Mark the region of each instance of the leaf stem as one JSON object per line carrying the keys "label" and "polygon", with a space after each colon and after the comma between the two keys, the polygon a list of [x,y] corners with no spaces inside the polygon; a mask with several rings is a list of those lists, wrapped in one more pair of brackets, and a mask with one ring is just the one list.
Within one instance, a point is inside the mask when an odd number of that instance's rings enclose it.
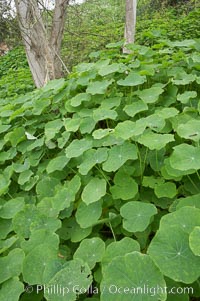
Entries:
{"label": "leaf stem", "polygon": [[115,234],[112,227],[111,222],[109,220],[109,225],[113,236],[115,243],[117,241],[116,238]]}
{"label": "leaf stem", "polygon": [[198,193],[199,189],[198,188],[189,175],[187,175],[188,178],[194,187],[197,191]]}
{"label": "leaf stem", "polygon": [[200,180],[200,176],[198,170],[196,170],[196,173],[199,180]]}
{"label": "leaf stem", "polygon": [[97,166],[99,165],[95,165],[95,168],[99,171],[106,181],[109,186],[110,188],[111,186],[111,185],[109,181],[102,170]]}

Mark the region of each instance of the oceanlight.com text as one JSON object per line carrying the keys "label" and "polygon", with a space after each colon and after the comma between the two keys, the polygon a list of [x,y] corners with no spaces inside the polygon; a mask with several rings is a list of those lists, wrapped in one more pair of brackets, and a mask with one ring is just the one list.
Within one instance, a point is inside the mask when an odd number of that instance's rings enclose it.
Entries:
{"label": "oceanlight.com text", "polygon": [[101,289],[93,286],[83,287],[80,285],[73,285],[69,284],[68,286],[64,286],[60,284],[53,284],[51,285],[39,285],[33,286],[29,285],[25,287],[25,292],[31,294],[34,290],[38,295],[42,290],[45,295],[67,296],[67,295],[72,293],[77,294],[86,294],[95,295],[99,294],[114,295],[146,295],[153,296],[162,294],[175,295],[193,294],[193,287],[166,287],[168,286],[162,287],[157,285],[156,287],[152,287],[149,285],[145,285],[138,287],[119,286],[115,284],[112,284],[108,286],[101,287]]}

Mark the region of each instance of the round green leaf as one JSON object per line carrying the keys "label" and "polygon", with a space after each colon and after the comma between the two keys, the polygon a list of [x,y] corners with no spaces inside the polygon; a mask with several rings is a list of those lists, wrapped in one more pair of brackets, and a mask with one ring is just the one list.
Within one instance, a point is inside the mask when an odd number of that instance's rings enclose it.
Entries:
{"label": "round green leaf", "polygon": [[190,232],[189,240],[189,244],[192,251],[196,256],[200,256],[200,225],[199,227],[195,227],[191,233]]}
{"label": "round green leaf", "polygon": [[14,216],[13,221],[13,228],[16,233],[20,236],[27,238],[29,237],[32,230],[36,230],[38,229],[45,228],[50,230],[55,231],[59,228],[61,223],[60,220],[52,218],[42,215],[38,209],[33,205],[26,205],[23,210],[19,212]]}
{"label": "round green leaf", "polygon": [[200,210],[200,204],[199,200],[200,198],[200,194],[196,194],[198,195],[187,196],[189,197],[183,198],[178,199],[178,202],[176,206],[176,210],[180,209],[181,208],[186,206],[190,206],[195,208],[199,208]]}
{"label": "round green leaf", "polygon": [[3,253],[13,245],[18,239],[16,236],[13,236],[5,240],[0,240],[0,254]]}
{"label": "round green leaf", "polygon": [[165,197],[169,198],[173,198],[176,194],[177,193],[176,189],[176,185],[174,183],[170,182],[165,182],[167,183],[162,183],[158,184],[155,186],[155,190],[154,190],[157,197],[160,198]]}
{"label": "round green leaf", "polygon": [[[64,268],[59,271],[55,275],[49,282],[46,286],[45,294],[44,295],[47,301],[60,301],[62,300],[73,301],[77,300],[77,295],[82,294],[87,291],[90,286],[92,282],[92,278],[90,270],[87,264],[83,262],[79,259],[75,259],[71,261],[69,261],[65,264]],[[52,291],[47,289],[50,288],[56,285],[56,283],[60,287],[64,289],[64,291],[61,296],[61,294],[55,294],[49,293]]]}
{"label": "round green leaf", "polygon": [[114,96],[116,97],[111,97],[103,99],[101,99],[101,105],[100,107],[104,109],[110,109],[114,108],[119,107],[120,104],[122,99],[121,98],[120,96]]}
{"label": "round green leaf", "polygon": [[24,281],[32,285],[37,284],[45,284],[43,279],[43,275],[45,272],[46,266],[53,264],[53,260],[57,259],[57,255],[58,251],[54,248],[52,248],[50,244],[42,244],[37,246],[28,253],[24,260],[23,265],[23,270],[22,272]]}
{"label": "round green leaf", "polygon": [[167,229],[167,227],[169,227],[171,225],[177,226],[185,232],[189,234],[193,229],[196,226],[200,226],[200,210],[196,208],[192,207],[183,207],[178,210],[167,215],[163,216],[160,222],[160,227]]}
{"label": "round green leaf", "polygon": [[103,179],[96,178],[92,178],[89,182],[84,188],[82,194],[82,200],[88,205],[92,203],[94,203],[101,199],[106,193],[106,181]]}
{"label": "round green leaf", "polygon": [[55,119],[55,120],[50,121],[45,124],[45,134],[47,141],[48,141],[55,137],[56,133],[58,133],[62,127],[63,125],[63,121],[59,119]]}
{"label": "round green leaf", "polygon": [[87,205],[83,202],[81,202],[77,209],[76,214],[76,220],[81,227],[82,228],[87,228],[91,226],[97,222],[100,217],[102,213],[102,207],[101,202],[97,202]]}
{"label": "round green leaf", "polygon": [[12,125],[2,125],[2,122],[0,122],[0,134],[1,134],[7,131],[11,126]]}
{"label": "round green leaf", "polygon": [[98,108],[98,109],[93,110],[93,117],[96,122],[102,120],[110,119],[114,120],[116,119],[118,115],[116,111],[102,108]]}
{"label": "round green leaf", "polygon": [[72,158],[77,157],[84,153],[84,152],[92,147],[92,141],[85,138],[80,140],[77,139],[73,140],[70,145],[66,148],[66,154],[67,158]]}
{"label": "round green leaf", "polygon": [[171,164],[172,168],[177,169],[183,171],[189,170],[193,169],[196,170],[200,169],[200,149],[199,147],[195,147],[191,145],[187,144],[184,143],[174,147],[174,150],[171,156],[170,157],[170,166]]}
{"label": "round green leaf", "polygon": [[64,124],[66,131],[70,133],[71,132],[75,132],[79,129],[81,121],[82,120],[78,117],[73,117],[75,118],[66,118],[64,122]]}
{"label": "round green leaf", "polygon": [[103,67],[100,69],[98,73],[100,74],[98,75],[105,76],[112,73],[119,72],[121,67],[121,64],[117,63],[113,63],[113,64],[105,66],[101,66]]}
{"label": "round green leaf", "polygon": [[0,300],[12,301],[16,301],[20,300],[20,296],[24,291],[24,286],[22,282],[20,281],[19,281],[18,277],[15,277],[8,280],[3,283],[0,292]]}
{"label": "round green leaf", "polygon": [[179,170],[172,167],[170,163],[170,157],[164,160],[164,165],[161,170],[161,174],[162,173],[164,178],[167,179],[172,179],[178,181],[182,178],[182,176],[194,173],[194,170]]}
{"label": "round green leaf", "polygon": [[18,276],[21,274],[22,270],[22,263],[24,259],[24,251],[23,253],[22,249],[16,248],[12,250],[11,250],[8,255],[0,258],[0,283],[1,283],[13,277]]}
{"label": "round green leaf", "polygon": [[112,243],[107,246],[105,253],[103,257],[102,262],[103,268],[107,267],[107,266],[113,259],[114,258],[118,256],[122,256],[132,252],[136,251],[140,252],[140,247],[139,243],[135,240],[131,238],[127,237],[125,237],[119,241],[112,242]]}
{"label": "round green leaf", "polygon": [[9,219],[14,217],[18,212],[22,210],[25,204],[24,199],[23,197],[19,197],[12,199],[6,202],[0,209],[0,217],[4,218],[5,219]]}
{"label": "round green leaf", "polygon": [[143,84],[145,81],[146,83],[146,76],[142,76],[139,74],[133,71],[129,73],[129,74],[124,80],[122,79],[117,82],[118,85],[125,86],[137,86]]}
{"label": "round green leaf", "polygon": [[135,197],[138,192],[138,185],[136,181],[125,173],[121,173],[114,178],[115,185],[110,188],[110,190],[114,199],[118,199],[127,200]]}
{"label": "round green leaf", "polygon": [[11,145],[14,147],[18,146],[16,145],[25,140],[26,140],[25,131],[24,127],[19,127],[15,128],[12,132],[7,133],[4,138],[5,141],[10,141]]}
{"label": "round green leaf", "polygon": [[90,82],[87,87],[86,92],[92,95],[101,94],[105,94],[108,87],[112,84],[113,80],[101,80],[103,81],[98,81]]}
{"label": "round green leaf", "polygon": [[188,84],[193,82],[194,80],[195,82],[196,76],[197,75],[193,74],[179,73],[176,77],[176,79],[173,79],[172,82],[177,85],[188,85]]}
{"label": "round green leaf", "polygon": [[144,176],[143,179],[142,185],[145,187],[149,187],[153,189],[158,185],[160,185],[164,183],[164,179],[162,178],[156,178],[153,176]]}
{"label": "round green leaf", "polygon": [[[163,276],[160,271],[155,265],[149,256],[142,254],[138,252],[134,252],[121,256],[115,257],[108,266],[103,273],[103,279],[100,286],[101,290],[101,301],[131,301],[135,300],[139,301],[166,300],[166,292],[155,289],[158,287],[164,288],[166,285]],[[144,289],[148,286],[149,290]]]}
{"label": "round green leaf", "polygon": [[186,91],[182,94],[178,94],[177,96],[177,100],[184,104],[187,104],[191,98],[193,98],[197,97],[197,92],[195,91]]}
{"label": "round green leaf", "polygon": [[46,169],[48,174],[53,172],[57,170],[63,170],[65,166],[66,166],[69,161],[69,160],[70,159],[65,156],[59,156],[51,160],[48,164]]}
{"label": "round green leaf", "polygon": [[163,129],[166,123],[165,122],[164,118],[159,116],[158,114],[153,114],[145,118],[142,118],[141,121],[143,121],[146,125],[146,127],[148,127],[154,131],[159,132]]}
{"label": "round green leaf", "polygon": [[148,89],[144,89],[142,90],[137,92],[137,95],[146,103],[154,103],[158,100],[160,95],[162,94],[164,90],[160,87],[152,87]]}
{"label": "round green leaf", "polygon": [[159,150],[166,146],[169,142],[174,141],[174,136],[171,134],[158,134],[148,130],[147,129],[138,140],[138,142],[144,145],[150,149],[151,150],[155,150],[153,149]]}
{"label": "round green leaf", "polygon": [[6,235],[13,230],[12,219],[4,219],[0,218],[0,239],[4,239],[8,236]]}
{"label": "round green leaf", "polygon": [[78,94],[70,100],[70,102],[73,107],[77,107],[77,106],[81,105],[82,102],[86,102],[90,101],[91,97],[91,95],[86,93],[82,93]]}
{"label": "round green leaf", "polygon": [[111,133],[109,132],[113,132],[112,131],[111,129],[97,129],[99,130],[95,130],[92,134],[92,135],[94,138],[95,139],[101,139],[105,137]]}
{"label": "round green leaf", "polygon": [[128,142],[126,142],[121,145],[117,145],[112,147],[108,152],[108,158],[103,164],[103,170],[109,172],[118,170],[127,160],[136,160],[137,158],[137,149],[135,145]]}
{"label": "round green leaf", "polygon": [[140,135],[143,133],[146,127],[146,123],[145,125],[144,122],[140,122],[140,121],[135,122],[128,120],[125,121],[120,123],[119,122],[115,128],[114,132],[116,136],[125,139],[123,140],[127,140],[132,137]]}
{"label": "round green leaf", "polygon": [[86,237],[91,234],[92,230],[92,227],[85,228],[81,228],[79,224],[76,222],[75,218],[69,218],[65,220],[64,220],[62,224],[62,228],[57,231],[58,234],[61,239],[68,240],[70,239],[73,242],[79,242],[83,240]]}
{"label": "round green leaf", "polygon": [[138,101],[135,101],[131,104],[130,105],[126,105],[124,108],[124,110],[127,114],[128,115],[132,117],[134,117],[137,113],[142,112],[148,110],[148,107],[146,103],[141,100],[136,100]]}
{"label": "round green leaf", "polygon": [[45,177],[37,183],[36,188],[36,192],[38,196],[42,198],[43,197],[49,197],[54,196],[55,191],[55,187],[61,182],[58,179],[49,177]]}
{"label": "round green leaf", "polygon": [[194,255],[189,246],[189,235],[178,226],[172,223],[169,225],[162,225],[152,240],[148,249],[148,253],[152,259],[159,268],[164,275],[176,281],[179,281],[185,283],[191,283],[198,279],[200,275],[200,258]]}
{"label": "round green leaf", "polygon": [[30,165],[28,160],[26,159],[23,164],[15,163],[12,164],[12,166],[15,172],[20,173],[30,168]]}
{"label": "round green leaf", "polygon": [[135,201],[131,202],[129,202],[122,206],[120,210],[120,213],[123,218],[123,228],[130,232],[139,232],[143,231],[147,228],[151,221],[152,216],[156,214],[158,212],[157,211],[156,207],[152,204]]}
{"label": "round green leaf", "polygon": [[195,141],[199,141],[200,139],[200,120],[191,120],[184,124],[180,124],[177,129],[177,132],[179,136],[183,138],[188,139]]}
{"label": "round green leaf", "polygon": [[13,221],[13,227],[15,232],[19,235],[25,237],[25,238],[30,236],[30,227],[33,221],[39,221],[40,217],[38,213],[38,211],[34,205],[26,205],[23,210],[22,210],[15,215]]}
{"label": "round green leaf", "polygon": [[170,119],[169,118],[177,116],[179,113],[179,111],[175,108],[172,107],[168,108],[160,108],[160,107],[155,111],[156,115],[157,115],[162,118],[166,119]]}
{"label": "round green leaf", "polygon": [[91,133],[95,126],[96,122],[95,120],[94,122],[94,119],[90,117],[84,117],[86,118],[81,118],[80,128],[80,132],[83,134],[87,133]]}
{"label": "round green leaf", "polygon": [[33,174],[33,172],[29,169],[30,170],[26,170],[20,173],[18,180],[19,185],[23,185],[30,180],[30,179]]}
{"label": "round green leaf", "polygon": [[50,248],[53,249],[57,250],[59,245],[59,238],[57,234],[51,232],[46,229],[40,229],[32,232],[29,240],[26,240],[22,241],[21,246],[21,247],[24,251],[26,254],[30,252],[39,245],[45,244],[43,245],[49,245]]}
{"label": "round green leaf", "polygon": [[80,243],[80,244],[73,257],[74,259],[78,258],[83,260],[83,262],[86,262],[90,268],[91,269],[93,269],[96,263],[101,261],[105,251],[105,244],[100,238],[96,237],[97,238],[93,237],[95,238],[85,239]]}
{"label": "round green leaf", "polygon": [[2,174],[0,174],[0,195],[4,195],[7,191],[11,181],[8,179]]}
{"label": "round green leaf", "polygon": [[90,170],[97,164],[99,164],[105,161],[107,161],[106,160],[108,156],[108,149],[106,148],[98,148],[97,150],[91,149],[87,151],[83,154],[83,158],[82,163],[78,166],[79,170],[79,172],[83,175],[87,175]]}

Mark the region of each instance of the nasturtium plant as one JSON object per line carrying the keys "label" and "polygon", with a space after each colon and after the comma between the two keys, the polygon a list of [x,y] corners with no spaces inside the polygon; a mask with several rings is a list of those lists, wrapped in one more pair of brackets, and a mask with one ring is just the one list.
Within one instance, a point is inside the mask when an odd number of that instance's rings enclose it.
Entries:
{"label": "nasturtium plant", "polygon": [[176,281],[186,283],[191,283],[195,281],[199,278],[199,270],[200,258],[194,255],[189,246],[189,236],[186,232],[176,225],[172,225],[164,228],[164,226],[159,230],[149,246],[148,253],[152,259],[159,268],[162,273],[166,276]]}
{"label": "nasturtium plant", "polygon": [[13,277],[3,283],[1,289],[0,294],[0,298],[3,300],[9,300],[18,301],[20,297],[20,296],[24,291],[24,287],[22,283],[19,279],[18,277]]}
{"label": "nasturtium plant", "polygon": [[162,198],[160,197],[165,197],[172,198],[176,196],[176,186],[175,184],[170,182],[166,182],[166,183],[157,184],[155,187],[155,193],[157,197]]}
{"label": "nasturtium plant", "polygon": [[55,262],[53,261],[57,259],[57,252],[56,248],[52,248],[50,244],[46,243],[42,243],[37,246],[28,252],[28,253],[24,259],[22,272],[24,280],[28,283],[32,285],[39,283],[41,284],[45,284],[45,276],[44,278],[46,267],[48,267]]}
{"label": "nasturtium plant", "polygon": [[118,145],[111,147],[113,148],[108,151],[108,159],[102,164],[103,170],[109,172],[118,170],[127,160],[136,160],[137,158],[137,150],[135,145],[128,142],[126,142],[122,145]]}
{"label": "nasturtium plant", "polygon": [[174,141],[174,138],[172,134],[158,134],[148,130],[144,132],[138,140],[139,143],[142,144],[147,147],[151,150],[159,150],[165,147],[169,142]]}
{"label": "nasturtium plant", "polygon": [[184,93],[180,94],[177,95],[177,100],[184,104],[186,104],[190,101],[189,100],[194,98],[197,97],[197,92],[195,91],[185,91]]}
{"label": "nasturtium plant", "polygon": [[146,81],[146,77],[144,76],[142,76],[138,73],[133,71],[129,73],[127,77],[124,78],[126,79],[121,79],[118,81],[117,82],[118,85],[125,86],[137,86],[142,84]]}
{"label": "nasturtium plant", "polygon": [[114,185],[110,189],[113,199],[117,199],[128,200],[134,198],[138,192],[138,186],[135,180],[131,177],[125,173],[121,172],[118,172],[114,178]]}
{"label": "nasturtium plant", "polygon": [[183,138],[188,139],[195,141],[199,141],[200,139],[200,129],[199,131],[200,120],[191,120],[184,124],[180,124],[177,128],[177,132],[179,136]]}
{"label": "nasturtium plant", "polygon": [[105,251],[105,244],[100,238],[96,237],[97,238],[86,239],[81,242],[79,246],[79,247],[74,254],[73,258],[78,258],[83,260],[83,262],[86,262],[90,268],[91,269],[93,269],[96,263],[101,261]]}
{"label": "nasturtium plant", "polygon": [[170,163],[173,168],[179,170],[183,171],[192,170],[190,169],[198,170],[200,167],[200,148],[189,144],[184,143],[174,147],[174,151],[171,156],[170,159]]}
{"label": "nasturtium plant", "polygon": [[105,179],[93,178],[92,178],[89,182],[84,188],[82,194],[82,199],[85,204],[88,205],[92,203],[94,203],[101,199],[106,193],[106,183]]}
{"label": "nasturtium plant", "polygon": [[[153,262],[149,256],[136,251],[124,255],[116,257],[111,261],[106,269],[103,274],[101,285],[101,291],[102,295],[101,300],[117,300],[121,301],[138,299],[139,300],[166,300],[166,293],[161,291],[152,291],[158,286],[165,287],[165,282],[163,276],[160,271]],[[148,292],[143,289],[148,282],[148,288],[152,288]]]}
{"label": "nasturtium plant", "polygon": [[150,223],[151,221],[151,217],[157,213],[157,211],[156,207],[152,204],[145,203],[141,203],[137,201],[132,201],[134,202],[129,202],[122,206],[120,210],[120,213],[123,218],[123,226],[127,231],[132,232],[140,232],[145,230]]}
{"label": "nasturtium plant", "polygon": [[124,109],[124,110],[127,114],[128,115],[132,117],[133,117],[137,114],[143,111],[149,110],[148,109],[148,107],[146,103],[142,100],[137,100],[135,101],[131,104],[125,106]]}
{"label": "nasturtium plant", "polygon": [[91,148],[92,146],[92,142],[91,140],[83,139],[80,140],[76,139],[78,140],[73,140],[69,146],[67,147],[65,151],[67,158],[71,158],[78,157],[82,154],[87,150]]}
{"label": "nasturtium plant", "polygon": [[157,101],[159,97],[163,92],[164,90],[160,87],[155,87],[157,86],[153,87],[152,87],[148,89],[145,89],[141,91],[137,92],[137,94],[144,102],[148,104],[149,103],[153,103]]}
{"label": "nasturtium plant", "polygon": [[121,138],[125,140],[126,140],[132,137],[141,135],[144,131],[146,127],[147,126],[143,123],[135,121],[137,122],[135,122],[128,120],[118,123],[116,127],[115,128],[114,132],[116,136]]}
{"label": "nasturtium plant", "polygon": [[81,202],[78,207],[76,213],[76,219],[81,228],[87,228],[94,225],[98,220],[101,216],[102,212],[102,206],[101,202],[98,202],[92,203],[88,205],[83,202]]}
{"label": "nasturtium plant", "polygon": [[184,198],[177,199],[177,203],[175,203],[175,207],[177,211],[179,209],[186,206],[190,206],[195,208],[199,208],[200,210],[200,204],[199,202],[200,194],[196,194],[196,195],[189,196]]}
{"label": "nasturtium plant", "polygon": [[0,283],[5,283],[3,282],[12,278],[20,275],[22,271],[22,266],[25,255],[22,249],[18,248],[15,248],[11,250],[8,255],[1,258],[0,261],[1,265],[0,266]]}
{"label": "nasturtium plant", "polygon": [[64,301],[67,297],[67,300],[71,301],[75,301],[77,299],[77,295],[82,294],[86,291],[91,284],[92,282],[91,272],[87,264],[82,261],[79,259],[74,259],[74,260],[66,262],[62,269],[55,274],[52,278],[47,284],[47,287],[51,287],[57,283],[64,289],[66,286],[66,290],[62,295],[58,294],[51,294],[51,291],[47,289],[45,293],[45,296],[48,301],[59,301],[63,299]]}
{"label": "nasturtium plant", "polygon": [[140,247],[139,243],[135,240],[129,237],[125,237],[119,241],[115,241],[109,244],[106,249],[104,256],[103,254],[102,264],[102,268],[105,269],[114,258],[119,256],[123,256],[128,253],[131,253],[135,251],[140,252]]}
{"label": "nasturtium plant", "polygon": [[[121,54],[120,48],[124,43],[116,43],[92,56],[89,63],[83,63],[76,66],[66,79],[51,81],[44,87],[18,97],[1,99],[0,105],[0,264],[1,299],[6,301],[5,292],[9,286],[13,301],[61,301],[148,300],[176,301],[183,297],[184,301],[197,301],[200,295],[198,285],[200,274],[199,239],[200,215],[200,161],[199,130],[200,118],[199,87],[200,83],[199,52],[200,46],[198,40],[173,42],[169,40],[160,40],[159,44],[153,43],[151,47],[129,44],[130,54]],[[53,293],[53,287],[65,288],[64,295]],[[187,286],[196,289],[185,294],[178,292]],[[173,296],[168,289],[157,290],[157,287],[176,287]],[[23,287],[32,287],[32,292],[25,291]],[[141,290],[148,287],[148,291]]]}

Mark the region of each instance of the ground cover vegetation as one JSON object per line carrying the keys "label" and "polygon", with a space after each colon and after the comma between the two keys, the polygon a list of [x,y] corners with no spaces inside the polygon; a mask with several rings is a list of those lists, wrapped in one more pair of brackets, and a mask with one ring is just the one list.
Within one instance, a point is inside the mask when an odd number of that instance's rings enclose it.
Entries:
{"label": "ground cover vegetation", "polygon": [[[121,52],[122,42],[108,44],[106,49],[90,53],[89,62],[80,63],[67,78],[49,82],[44,88],[28,92],[34,87],[26,72],[27,84],[16,93],[11,89],[8,96],[3,85],[0,104],[0,236],[0,268],[0,300],[25,301],[60,301],[64,300],[103,301],[155,300],[180,301],[198,300],[200,296],[200,243],[200,184],[200,107],[199,103],[200,81],[200,40],[195,38],[176,41],[159,35],[156,41],[155,34],[146,40],[147,45],[130,45],[131,54],[125,56]],[[5,56],[0,68],[1,80],[12,73],[14,62]],[[27,70],[26,63],[20,59],[21,51],[15,50],[19,55],[20,69]],[[146,288],[146,292],[137,291],[137,287]],[[192,20],[197,10],[190,15]]]}

